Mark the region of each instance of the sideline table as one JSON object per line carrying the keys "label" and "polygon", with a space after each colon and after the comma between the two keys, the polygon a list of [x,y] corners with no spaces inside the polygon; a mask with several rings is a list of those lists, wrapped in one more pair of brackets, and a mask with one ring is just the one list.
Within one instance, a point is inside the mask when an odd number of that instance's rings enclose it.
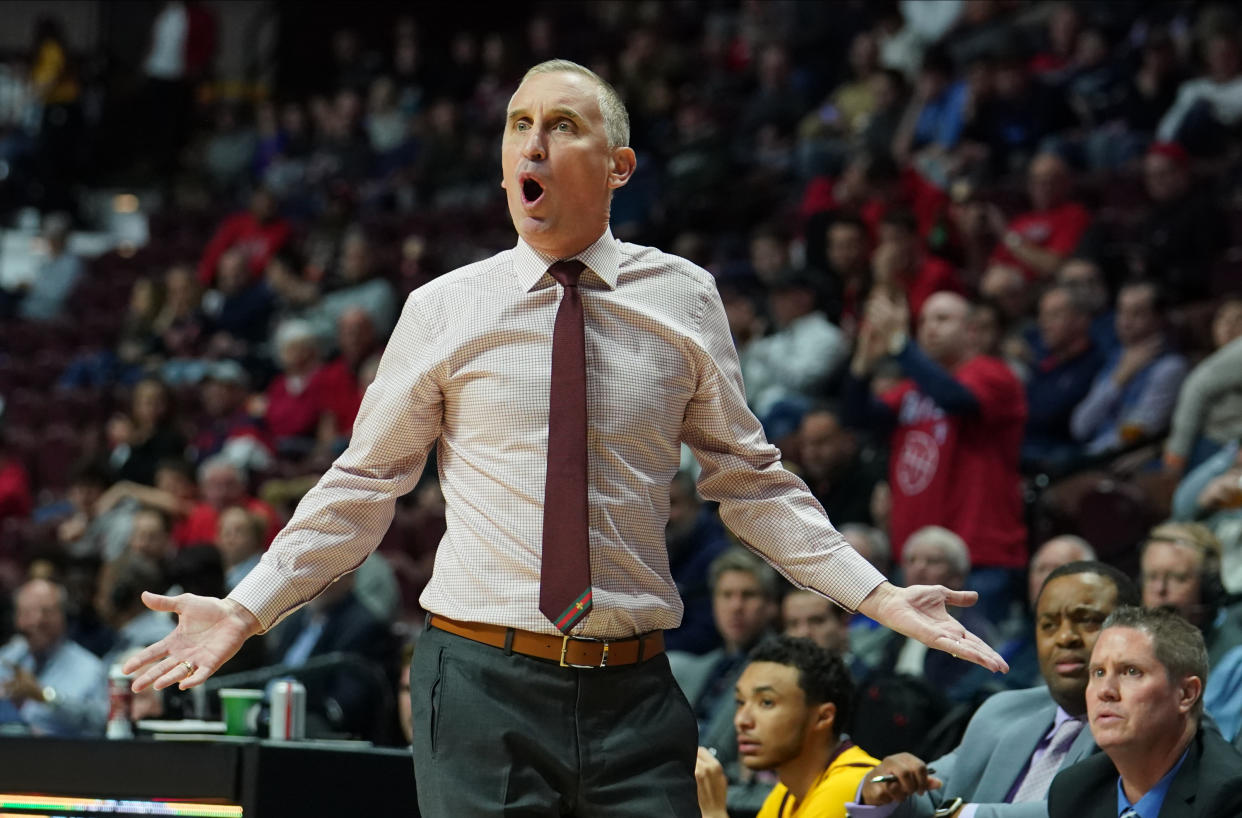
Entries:
{"label": "sideline table", "polygon": [[[411,756],[408,751],[334,742],[285,742],[219,736],[219,740],[175,741],[144,739],[120,741],[18,737],[0,737],[0,795],[35,794],[68,798],[143,800],[174,799],[241,806],[243,818],[284,818],[288,816],[351,816],[386,815],[418,816]],[[0,797],[0,813],[18,815],[11,800]],[[40,815],[74,815],[86,812],[39,810]],[[138,814],[128,810],[114,815]]]}

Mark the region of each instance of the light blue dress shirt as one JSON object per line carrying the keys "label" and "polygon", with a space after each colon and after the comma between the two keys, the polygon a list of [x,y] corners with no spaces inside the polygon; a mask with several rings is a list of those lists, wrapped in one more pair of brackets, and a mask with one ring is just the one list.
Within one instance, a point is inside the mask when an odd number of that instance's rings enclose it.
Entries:
{"label": "light blue dress shirt", "polygon": [[46,703],[29,700],[16,707],[9,699],[0,710],[0,720],[21,722],[34,734],[68,737],[103,735],[108,707],[107,670],[99,658],[72,641],[65,639],[51,650],[41,668],[36,673],[36,657],[30,652],[24,637],[16,636],[0,650],[0,686],[6,683],[13,677],[13,667],[34,672],[40,684],[53,688],[56,693],[55,702]]}
{"label": "light blue dress shirt", "polygon": [[1186,759],[1189,749],[1188,747],[1181,757],[1168,773],[1150,790],[1141,797],[1137,804],[1131,804],[1125,794],[1120,775],[1117,780],[1117,812],[1120,817],[1131,809],[1142,818],[1158,818],[1164,801],[1171,784],[1172,780]]}

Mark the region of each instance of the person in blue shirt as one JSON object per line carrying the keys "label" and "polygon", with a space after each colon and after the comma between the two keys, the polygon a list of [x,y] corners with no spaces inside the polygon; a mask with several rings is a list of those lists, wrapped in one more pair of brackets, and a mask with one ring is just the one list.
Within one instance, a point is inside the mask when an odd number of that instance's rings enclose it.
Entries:
{"label": "person in blue shirt", "polygon": [[1103,752],[1059,773],[1050,787],[1049,818],[1235,818],[1242,813],[1242,758],[1203,717],[1203,692],[1208,670],[1207,651],[1200,631],[1171,609],[1122,606],[1107,617],[1094,646],[1088,667],[1087,712],[1092,735]]}
{"label": "person in blue shirt", "polygon": [[1039,301],[1038,322],[1044,354],[1035,361],[1026,389],[1028,415],[1021,457],[1023,469],[1028,472],[1045,471],[1059,472],[1067,469],[1081,456],[1081,447],[1072,436],[1070,426],[1073,411],[1089,392],[1105,360],[1090,336],[1091,307],[1078,290],[1055,285],[1044,292]]}
{"label": "person in blue shirt", "polygon": [[966,82],[954,79],[955,67],[948,53],[941,49],[931,49],[924,55],[912,100],[894,139],[894,155],[902,161],[915,152],[928,148],[947,153],[958,145],[966,120],[966,109],[969,93]]}
{"label": "person in blue shirt", "polygon": [[31,277],[17,285],[15,290],[9,291],[0,288],[0,297],[19,317],[32,322],[49,322],[63,313],[66,302],[81,278],[85,267],[82,260],[68,249],[72,223],[70,217],[63,213],[52,213],[45,220],[42,236],[46,254],[36,261]]}
{"label": "person in blue shirt", "polygon": [[1186,359],[1170,347],[1165,331],[1165,300],[1159,282],[1137,279],[1123,285],[1117,295],[1116,326],[1120,347],[1108,356],[1089,393],[1074,409],[1070,423],[1071,432],[1089,454],[1110,453],[1154,437],[1166,429],[1187,370]]}
{"label": "person in blue shirt", "polygon": [[108,706],[107,669],[98,658],[66,637],[66,613],[68,597],[64,587],[44,579],[33,579],[21,586],[16,593],[16,625],[18,632],[0,651],[0,723],[21,723],[33,734],[70,737],[103,735]]}

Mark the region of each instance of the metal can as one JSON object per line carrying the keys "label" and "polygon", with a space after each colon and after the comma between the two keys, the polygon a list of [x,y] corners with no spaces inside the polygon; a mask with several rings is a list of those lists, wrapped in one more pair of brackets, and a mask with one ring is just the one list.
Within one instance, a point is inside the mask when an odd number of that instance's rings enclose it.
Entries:
{"label": "metal can", "polygon": [[131,681],[121,670],[119,662],[110,668],[108,677],[109,711],[106,726],[106,739],[128,739],[134,736],[131,718],[131,709],[134,696],[130,685]]}
{"label": "metal can", "polygon": [[305,738],[306,687],[296,680],[287,679],[274,682],[271,687],[269,737],[275,740],[295,740]]}

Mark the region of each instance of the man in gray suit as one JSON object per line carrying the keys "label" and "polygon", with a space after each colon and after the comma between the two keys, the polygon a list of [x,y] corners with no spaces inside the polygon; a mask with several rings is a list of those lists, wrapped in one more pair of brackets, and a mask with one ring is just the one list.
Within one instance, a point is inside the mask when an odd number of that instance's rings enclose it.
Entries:
{"label": "man in gray suit", "polygon": [[883,818],[887,816],[950,816],[960,818],[1047,818],[1047,790],[1055,773],[1098,750],[1085,724],[1087,672],[1091,651],[1106,616],[1119,605],[1136,603],[1140,594],[1131,579],[1103,563],[1081,561],[1062,566],[1050,573],[1037,598],[1035,620],[1036,644],[1040,668],[1046,686],[994,694],[975,713],[957,749],[929,763],[905,753],[888,757],[863,780],[860,803],[847,805],[852,818]]}
{"label": "man in gray suit", "polygon": [[702,655],[679,652],[669,652],[671,671],[698,718],[700,744],[714,749],[731,780],[736,782],[741,772],[738,760],[736,733],[733,725],[736,683],[745,667],[748,653],[774,626],[778,613],[779,578],[773,569],[745,548],[734,547],[717,557],[709,567],[709,584],[711,589],[713,617],[723,643],[722,647]]}

